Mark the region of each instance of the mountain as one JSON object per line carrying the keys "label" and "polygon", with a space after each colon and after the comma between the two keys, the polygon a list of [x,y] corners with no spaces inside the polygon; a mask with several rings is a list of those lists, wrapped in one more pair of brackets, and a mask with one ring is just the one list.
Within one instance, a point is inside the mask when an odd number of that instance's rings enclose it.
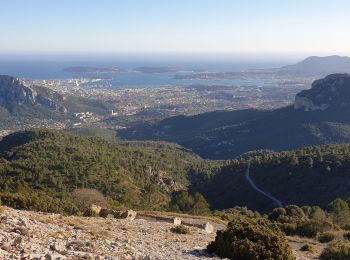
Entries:
{"label": "mountain", "polygon": [[[72,212],[70,205],[75,203],[72,194],[75,189],[96,189],[109,199],[110,205],[122,207],[131,207],[135,209],[169,209],[169,203],[174,192],[187,189],[189,185],[188,173],[204,174],[212,169],[223,164],[219,162],[208,162],[176,145],[164,143],[146,142],[109,142],[103,139],[94,137],[84,137],[54,130],[32,130],[28,131],[17,132],[4,137],[0,144],[0,198],[9,194],[17,194],[16,196],[31,197],[37,204],[44,203],[49,199],[53,205],[58,204],[59,211],[68,213]],[[47,206],[41,205],[42,209]]]}
{"label": "mountain", "polygon": [[335,56],[329,56],[323,57],[313,56],[309,57],[302,61],[296,64],[292,65],[285,66],[277,70],[278,72],[299,75],[308,76],[323,77],[330,74],[337,73],[350,73],[350,57],[345,57],[339,56],[333,55]]}
{"label": "mountain", "polygon": [[319,110],[323,111],[327,110],[344,109],[344,111],[350,107],[350,76],[347,74],[334,74],[330,75],[323,79],[317,80],[313,83],[311,89],[302,91],[296,95],[294,107],[297,109],[302,109],[306,111],[314,111]]}
{"label": "mountain", "polygon": [[66,95],[66,96],[60,94],[50,89],[32,84],[31,82],[6,75],[0,75],[0,118],[12,115],[30,118],[49,118],[60,119],[72,117],[74,112],[75,113],[88,111],[99,114],[107,114],[110,109],[110,105],[98,100],[92,100],[84,98]]}
{"label": "mountain", "polygon": [[63,105],[63,97],[58,94],[43,88],[37,87],[32,85],[28,82],[9,76],[4,75],[0,75],[0,105],[6,109],[12,112],[16,110],[19,106],[26,107],[33,107],[37,106],[46,108],[50,110],[65,113],[68,111]]}
{"label": "mountain", "polygon": [[[84,137],[66,133],[62,131],[40,129],[14,133],[4,138],[0,143],[0,197],[3,203],[20,208],[77,214],[74,196],[76,189],[101,192],[111,207],[130,207],[134,209],[159,210],[174,210],[170,202],[182,191],[188,191],[192,194],[200,192],[210,204],[212,209],[224,209],[239,206],[247,206],[252,209],[266,212],[276,207],[272,200],[261,194],[247,181],[246,172],[249,160],[251,162],[250,177],[254,184],[260,189],[280,200],[283,205],[293,204],[300,205],[317,205],[324,206],[337,197],[347,199],[350,195],[349,171],[350,167],[350,145],[346,144],[317,146],[283,152],[259,151],[241,156],[229,161],[215,161],[205,160],[177,145],[161,142],[116,142],[94,137]],[[181,203],[188,203],[191,199],[183,195]]]}
{"label": "mountain", "polygon": [[319,144],[340,143],[350,142],[350,118],[348,114],[348,105],[350,101],[350,74],[334,74],[314,82],[311,89],[300,92],[296,97],[294,105],[270,111],[247,110],[237,111],[218,111],[189,117],[179,116],[166,119],[153,125],[143,124],[132,128],[120,130],[117,134],[122,138],[138,140],[162,140],[174,142],[194,151],[203,157],[214,159],[230,159],[249,151],[264,149],[279,151],[296,149],[302,147]]}

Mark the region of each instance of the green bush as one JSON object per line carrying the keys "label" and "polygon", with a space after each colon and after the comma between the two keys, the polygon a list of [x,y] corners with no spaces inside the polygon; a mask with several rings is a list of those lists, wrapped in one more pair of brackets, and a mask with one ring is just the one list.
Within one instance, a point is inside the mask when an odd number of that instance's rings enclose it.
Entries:
{"label": "green bush", "polygon": [[328,245],[323,251],[320,256],[320,260],[349,260],[350,258],[350,243],[346,241],[340,240],[336,240],[328,244]]}
{"label": "green bush", "polygon": [[90,208],[86,208],[84,212],[83,211],[83,216],[86,217],[99,217],[99,215],[94,211]]}
{"label": "green bush", "polygon": [[347,232],[343,234],[343,237],[348,240],[350,240],[350,232]]}
{"label": "green bush", "polygon": [[342,227],[346,226],[350,224],[350,210],[349,206],[347,202],[343,200],[338,198],[331,202],[328,206],[328,212],[330,215],[334,223]]}
{"label": "green bush", "polygon": [[173,210],[195,215],[206,215],[210,213],[210,210],[208,202],[206,200],[203,195],[199,193],[195,193],[194,195],[191,194],[186,191],[182,191],[175,195],[175,196],[172,202],[172,206],[171,206]]}
{"label": "green bush", "polygon": [[45,194],[32,192],[27,192],[23,193],[0,193],[0,198],[3,204],[16,209],[25,210],[29,210],[45,212],[57,213],[61,213],[69,215],[74,215],[79,212],[76,206],[70,202],[51,197]]}
{"label": "green bush", "polygon": [[181,234],[190,234],[191,232],[191,230],[187,227],[183,225],[179,225],[179,226],[174,227],[170,230],[174,233]]}
{"label": "green bush", "polygon": [[252,260],[260,259],[269,260],[284,260],[295,259],[284,235],[276,225],[266,219],[261,219],[237,218],[229,223],[226,230],[222,231],[218,231],[215,241],[209,244],[207,248],[208,252],[215,253],[219,256],[224,258]]}
{"label": "green bush", "polygon": [[333,229],[333,225],[331,222],[325,221],[321,222],[313,220],[309,220],[309,221],[303,223],[299,225],[296,229],[295,234],[301,236],[305,237],[314,238],[320,233],[321,233],[332,230]]}
{"label": "green bush", "polygon": [[314,252],[315,250],[313,246],[309,244],[307,244],[303,245],[300,249],[300,251],[309,252]]}
{"label": "green bush", "polygon": [[323,243],[327,243],[333,241],[335,239],[336,235],[332,232],[323,232],[325,233],[321,233],[318,238],[319,242]]}

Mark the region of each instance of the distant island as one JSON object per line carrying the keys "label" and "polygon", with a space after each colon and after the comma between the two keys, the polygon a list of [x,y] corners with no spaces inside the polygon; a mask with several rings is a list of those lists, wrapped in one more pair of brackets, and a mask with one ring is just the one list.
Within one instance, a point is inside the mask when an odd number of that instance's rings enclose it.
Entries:
{"label": "distant island", "polygon": [[74,67],[69,67],[64,69],[63,71],[68,72],[88,73],[118,73],[127,72],[127,69],[117,67],[105,68],[94,67],[82,66],[76,66]]}
{"label": "distant island", "polygon": [[192,70],[177,68],[164,66],[158,67],[152,67],[147,66],[143,67],[138,67],[134,69],[136,71],[147,74],[164,73],[169,73],[188,72],[199,72],[203,70],[195,69],[190,69]]}

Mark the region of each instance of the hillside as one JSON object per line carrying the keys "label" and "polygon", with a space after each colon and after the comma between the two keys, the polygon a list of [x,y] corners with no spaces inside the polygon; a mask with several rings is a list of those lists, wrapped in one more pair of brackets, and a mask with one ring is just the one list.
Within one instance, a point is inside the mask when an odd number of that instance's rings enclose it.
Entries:
{"label": "hillside", "polygon": [[31,82],[5,75],[0,75],[0,119],[10,116],[30,118],[36,118],[63,119],[72,117],[73,113],[88,111],[99,114],[107,114],[109,110],[109,105],[103,102],[95,100],[90,100],[83,98],[79,98],[71,96],[64,96],[46,88],[34,85]]}
{"label": "hillside", "polygon": [[[222,164],[218,162],[210,163],[176,145],[151,142],[136,143],[128,142],[109,142],[103,139],[92,137],[84,137],[51,130],[33,130],[31,131],[18,132],[5,137],[0,143],[0,179],[1,197],[7,196],[9,201],[13,194],[35,197],[37,201],[45,200],[44,195],[57,205],[55,212],[63,212],[74,213],[74,202],[71,193],[76,189],[95,189],[103,193],[108,199],[110,206],[155,209],[168,209],[172,193],[179,190],[186,190],[189,184],[188,173],[194,171],[199,174],[211,172],[213,168]],[[37,207],[36,201],[32,207]]]}
{"label": "hillside", "polygon": [[335,73],[350,73],[350,57],[340,56],[334,55],[332,56],[321,57],[315,56],[311,56],[293,65],[284,66],[280,69],[276,69],[278,73],[300,76],[326,77],[324,76]]}
{"label": "hillside", "polygon": [[230,159],[243,153],[254,150],[267,149],[278,151],[295,149],[311,145],[350,142],[350,119],[348,115],[348,104],[350,100],[350,76],[346,74],[335,74],[314,82],[311,89],[300,92],[296,97],[295,105],[271,111],[258,111],[250,110],[223,112],[213,112],[200,115],[187,117],[181,116],[166,119],[154,125],[143,125],[119,131],[119,136],[126,139],[145,140],[163,140],[175,142],[193,151],[206,158],[217,159]]}
{"label": "hillside", "polygon": [[350,196],[349,170],[350,166],[350,144],[340,144],[338,145],[331,145],[308,147],[303,149],[276,153],[277,152],[264,151],[248,154],[231,161],[229,165],[225,166],[217,173],[204,180],[197,184],[193,183],[192,189],[202,193],[205,196],[209,203],[219,209],[231,208],[237,205],[246,206],[251,209],[266,212],[278,206],[273,201],[262,195],[251,187],[247,181],[245,175],[249,159],[251,161],[250,176],[257,187],[278,199],[285,205],[317,205],[324,207],[330,202],[336,198],[348,199]]}
{"label": "hillside", "polygon": [[102,193],[109,207],[155,210],[177,210],[188,207],[192,199],[179,191],[188,190],[192,194],[198,192],[204,195],[212,210],[231,208],[237,206],[246,206],[251,209],[266,212],[277,206],[272,201],[255,190],[245,177],[248,161],[251,161],[250,176],[257,187],[277,198],[285,205],[292,204],[301,205],[316,205],[325,206],[331,201],[338,197],[346,199],[350,196],[350,191],[348,171],[350,167],[350,145],[345,144],[309,147],[300,150],[281,152],[260,151],[249,153],[230,161],[214,161],[204,160],[180,146],[159,142],[125,142],[109,141],[94,137],[84,137],[51,130],[32,130],[9,135],[0,142],[0,197],[5,204],[20,208],[36,210],[77,214],[79,206],[74,195],[76,190],[85,191],[98,197],[94,190]]}

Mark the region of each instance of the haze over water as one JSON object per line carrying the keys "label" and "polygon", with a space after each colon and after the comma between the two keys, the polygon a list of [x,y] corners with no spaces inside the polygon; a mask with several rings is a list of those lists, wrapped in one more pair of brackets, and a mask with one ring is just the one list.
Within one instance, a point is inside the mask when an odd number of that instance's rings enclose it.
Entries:
{"label": "haze over water", "polygon": [[[251,85],[249,84],[260,85],[264,83],[250,80],[249,81],[241,80],[224,79],[206,80],[197,80],[175,79],[173,75],[196,71],[201,72],[205,71],[214,72],[224,72],[243,71],[253,69],[271,68],[283,66],[289,63],[287,60],[282,61],[272,60],[255,61],[249,60],[226,61],[224,60],[195,60],[153,59],[149,58],[145,59],[124,58],[119,60],[117,59],[108,59],[101,57],[96,57],[92,60],[73,58],[62,60],[53,57],[45,59],[35,59],[31,58],[21,59],[8,59],[4,58],[0,60],[0,74],[11,75],[32,80],[55,79],[90,78],[95,78],[106,79],[111,86],[116,88],[125,87],[156,87],[178,85],[191,85],[195,84],[212,85]],[[107,68],[115,67],[127,69],[127,72],[119,73],[103,73],[69,72],[63,70],[70,67],[81,67]],[[133,70],[139,67],[169,67],[186,71],[184,72],[158,73],[142,73]]]}

